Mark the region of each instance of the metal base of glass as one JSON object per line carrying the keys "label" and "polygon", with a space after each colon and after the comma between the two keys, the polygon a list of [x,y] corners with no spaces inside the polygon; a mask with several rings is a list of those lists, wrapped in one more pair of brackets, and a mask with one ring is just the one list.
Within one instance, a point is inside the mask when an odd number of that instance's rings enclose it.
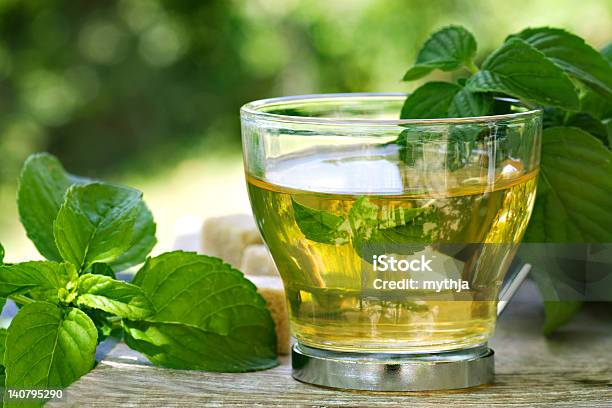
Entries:
{"label": "metal base of glass", "polygon": [[357,390],[382,391],[414,391],[447,390],[473,387],[493,382],[494,374],[494,352],[485,345],[474,348],[444,353],[422,354],[344,353],[311,348],[298,343],[293,346],[292,357],[293,376],[296,380],[306,383],[333,388]]}

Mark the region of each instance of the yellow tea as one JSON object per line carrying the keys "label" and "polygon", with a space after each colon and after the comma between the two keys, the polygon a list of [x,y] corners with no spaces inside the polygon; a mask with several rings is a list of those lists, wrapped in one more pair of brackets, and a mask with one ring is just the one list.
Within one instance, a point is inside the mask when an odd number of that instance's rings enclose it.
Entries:
{"label": "yellow tea", "polygon": [[536,172],[524,173],[518,164],[508,162],[501,176],[492,181],[488,173],[417,171],[394,155],[362,156],[356,154],[314,155],[310,153],[272,160],[267,164],[265,181],[247,175],[250,200],[259,227],[285,283],[293,333],[301,343],[309,346],[340,351],[419,353],[465,348],[485,343],[492,333],[496,316],[496,299],[499,287],[528,222],[535,195]]}

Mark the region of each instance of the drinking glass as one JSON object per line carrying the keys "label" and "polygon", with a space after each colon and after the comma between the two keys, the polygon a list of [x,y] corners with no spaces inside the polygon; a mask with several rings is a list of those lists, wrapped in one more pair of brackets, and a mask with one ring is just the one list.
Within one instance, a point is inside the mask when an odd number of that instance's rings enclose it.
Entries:
{"label": "drinking glass", "polygon": [[[494,331],[498,294],[530,217],[535,197],[540,155],[542,113],[510,99],[495,99],[495,116],[441,119],[398,119],[406,94],[316,94],[250,102],[241,109],[242,136],[245,171],[251,205],[257,224],[281,275],[285,289],[292,333],[297,340],[293,354],[294,378],[330,387],[385,390],[456,388],[485,382],[492,371],[492,353],[485,344]],[[456,372],[447,364],[444,372],[424,373],[431,362],[461,362]],[[389,367],[410,365],[409,375],[395,375]],[[467,373],[475,367],[468,364],[480,364],[483,374],[475,379]],[[426,381],[408,377],[433,375],[439,378]],[[462,381],[445,380],[464,372]]]}

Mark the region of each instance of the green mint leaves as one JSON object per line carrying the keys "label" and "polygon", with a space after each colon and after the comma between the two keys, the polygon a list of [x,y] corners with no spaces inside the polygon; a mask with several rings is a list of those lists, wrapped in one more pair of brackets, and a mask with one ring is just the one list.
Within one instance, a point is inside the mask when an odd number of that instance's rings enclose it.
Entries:
{"label": "green mint leaves", "polygon": [[[0,377],[5,379],[6,388],[26,388],[31,389],[65,387],[92,368],[97,344],[109,335],[124,335],[127,343],[148,356],[153,363],[169,367],[231,372],[260,370],[277,365],[274,323],[264,301],[253,284],[238,271],[218,259],[184,252],[172,252],[146,260],[156,241],[154,219],[138,190],[74,176],[66,172],[56,158],[48,154],[35,154],[26,161],[19,180],[18,205],[21,219],[28,235],[46,260],[3,265],[4,249],[0,245],[0,304],[8,297],[21,306],[6,333],[0,331],[0,346],[5,346],[4,365],[0,367]],[[116,280],[115,273],[146,261],[132,283]],[[45,401],[37,401],[31,405],[40,405]]]}
{"label": "green mint leaves", "polygon": [[429,82],[419,88],[409,95],[403,106],[401,114],[401,118],[408,119],[425,119],[445,117],[448,116],[449,108],[456,95],[461,91],[462,87],[456,84],[444,82]]}
{"label": "green mint leaves", "polygon": [[599,140],[582,130],[570,127],[553,127],[544,130],[543,134],[540,176],[538,180],[538,194],[532,217],[524,239],[527,242],[555,242],[559,243],[582,242],[612,242],[612,211],[612,154]]}
{"label": "green mint leaves", "polygon": [[144,202],[140,201],[136,208],[136,215],[132,231],[132,237],[131,242],[127,250],[126,250],[108,265],[117,271],[122,271],[139,264],[143,263],[157,242],[155,235],[156,229],[156,225],[151,212]]}
{"label": "green mint leaves", "polygon": [[484,116],[489,114],[493,103],[493,99],[490,94],[473,92],[466,88],[464,88],[457,92],[448,108],[448,116],[453,117],[463,117]]}
{"label": "green mint leaves", "polygon": [[101,310],[119,317],[137,320],[138,319],[143,319],[153,314],[154,309],[148,298],[138,286],[125,282],[116,280],[107,276],[92,274],[86,274],[79,277],[78,282],[78,295],[76,298],[76,304],[80,307],[86,307]]}
{"label": "green mint leaves", "polygon": [[77,279],[77,272],[75,266],[69,263],[59,263],[51,261],[33,261],[11,265],[4,265],[0,266],[0,297],[6,297],[17,294],[27,294],[38,299],[42,299],[54,302],[59,302],[60,298],[73,291],[75,284],[70,284]]}
{"label": "green mint leaves", "polygon": [[295,200],[292,200],[292,207],[300,229],[307,239],[315,242],[327,244],[334,244],[346,242],[348,238],[347,230],[341,228],[345,221],[344,218],[325,211],[318,210],[301,204]]}
{"label": "green mint leaves", "polygon": [[[60,261],[64,259],[56,243],[54,223],[63,204],[68,190],[73,186],[85,185],[94,181],[72,175],[66,172],[59,161],[54,157],[46,153],[31,155],[26,161],[19,180],[18,197],[17,203],[21,221],[29,237],[42,255],[46,258],[53,261]],[[137,206],[134,223],[130,233],[130,243],[125,250],[118,255],[111,264],[118,271],[124,270],[132,266],[142,263],[155,245],[155,225],[152,215],[144,203],[140,201]],[[63,240],[65,254],[71,251]],[[82,214],[86,217],[92,214]],[[71,210],[65,209],[66,214]],[[60,225],[60,229],[66,226]]]}
{"label": "green mint leaves", "polygon": [[62,388],[68,385],[93,368],[97,339],[97,332],[93,323],[85,313],[75,308],[64,309],[48,302],[37,302],[23,306],[11,323],[7,333],[4,358],[4,365],[6,369],[6,388],[22,389],[37,389]]}
{"label": "green mint leaves", "polygon": [[539,104],[574,110],[578,109],[578,97],[574,85],[567,75],[541,52],[519,38],[511,37],[499,49],[494,52],[483,62],[481,70],[468,80],[466,88],[475,92],[498,92]]}
{"label": "green mint leaves", "polygon": [[109,263],[115,260],[129,248],[132,241],[132,233],[136,218],[136,211],[141,202],[142,195],[139,191],[128,188],[98,183],[92,183],[87,185],[73,186],[67,191],[64,204],[60,208],[54,223],[54,235],[57,247],[63,259],[72,263],[83,271],[91,267],[94,263],[101,262]]}
{"label": "green mint leaves", "polygon": [[454,70],[464,66],[471,70],[473,66],[473,60],[475,56],[477,48],[476,41],[472,34],[463,27],[455,26],[450,26],[442,29],[431,36],[426,42],[418,54],[415,64],[411,69],[407,71],[403,79],[405,81],[416,80],[428,74],[435,69],[446,71]]}
{"label": "green mint leaves", "polygon": [[434,220],[439,216],[434,207],[412,208],[391,208],[383,204],[373,203],[368,197],[362,196],[357,198],[345,217],[338,216],[326,211],[305,206],[292,199],[292,205],[296,222],[305,238],[315,242],[334,245],[350,242],[360,256],[367,262],[371,262],[373,254],[389,252],[411,254],[422,249],[435,238],[425,224]]}
{"label": "green mint leaves", "polygon": [[61,261],[62,257],[56,247],[53,230],[53,223],[64,200],[65,193],[72,184],[80,184],[88,181],[66,173],[58,160],[49,154],[43,153],[30,156],[24,164],[19,181],[17,204],[21,220],[28,236],[42,255],[47,259],[54,261]]}
{"label": "green mint leaves", "polygon": [[568,74],[582,82],[606,98],[612,98],[612,76],[610,72],[610,64],[603,55],[591,47],[581,38],[562,29],[544,27],[527,29],[515,35],[541,52],[556,65]]}
{"label": "green mint leaves", "polygon": [[[416,89],[405,101],[400,117],[407,119],[486,116],[509,111],[500,108],[494,97],[513,97],[530,106],[541,106],[544,111],[544,128],[540,177],[534,211],[524,239],[528,242],[566,243],[571,242],[612,242],[612,177],[612,47],[612,43],[599,53],[579,37],[564,30],[549,27],[529,28],[509,36],[499,48],[486,57],[479,68],[474,65],[476,43],[466,30],[458,27],[447,27],[433,34],[420,51],[414,67],[405,75],[404,80],[418,79],[435,69],[450,71],[465,66],[471,73],[453,83],[428,82]],[[447,168],[453,171],[463,167],[470,156],[471,144],[479,134],[459,127],[448,132],[449,143],[468,148],[446,154]],[[419,145],[433,136],[405,129],[394,142],[400,147],[400,158],[409,166],[417,165],[420,154]],[[567,322],[580,306],[577,302],[546,302],[546,334]],[[536,265],[533,272],[542,292],[550,299],[561,299],[555,294],[556,288],[541,275],[550,272],[557,266],[538,262],[536,254],[527,252],[522,255]]]}
{"label": "green mint leaves", "polygon": [[144,321],[136,322],[125,320],[126,342],[129,346],[143,353],[154,363],[173,368],[193,368],[211,371],[240,372],[270,368],[277,365],[274,323],[262,297],[258,294],[254,285],[243,277],[242,273],[225,264],[219,259],[187,252],[175,251],[150,259],[137,274],[133,282],[140,287],[153,304],[155,313]]}
{"label": "green mint leaves", "polygon": [[406,119],[429,119],[445,117],[459,117],[480,116],[487,115],[490,111],[493,100],[491,96],[483,93],[476,93],[457,84],[445,82],[429,82],[420,87],[408,96],[402,108],[401,118]]}

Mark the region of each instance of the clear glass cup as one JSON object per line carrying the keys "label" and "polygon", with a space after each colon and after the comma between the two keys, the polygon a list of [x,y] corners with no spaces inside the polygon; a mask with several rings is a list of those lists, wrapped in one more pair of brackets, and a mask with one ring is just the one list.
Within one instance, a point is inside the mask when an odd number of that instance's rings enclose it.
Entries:
{"label": "clear glass cup", "polygon": [[279,270],[285,286],[292,332],[301,346],[321,352],[411,354],[452,352],[481,347],[492,335],[496,319],[496,306],[500,287],[529,220],[534,201],[539,164],[542,115],[540,110],[531,110],[514,100],[498,99],[495,103],[499,116],[451,119],[398,120],[405,94],[332,94],[276,98],[249,103],[241,109],[244,162],[250,201],[259,228]]}

